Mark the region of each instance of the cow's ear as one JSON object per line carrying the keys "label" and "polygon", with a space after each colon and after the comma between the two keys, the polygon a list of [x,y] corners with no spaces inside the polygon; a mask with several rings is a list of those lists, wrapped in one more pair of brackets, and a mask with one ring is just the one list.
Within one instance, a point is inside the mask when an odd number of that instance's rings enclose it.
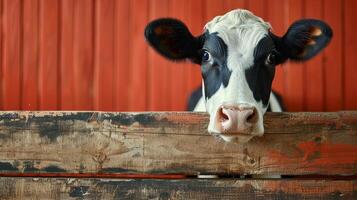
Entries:
{"label": "cow's ear", "polygon": [[289,28],[285,35],[281,38],[276,36],[272,38],[275,40],[276,46],[280,54],[287,59],[298,61],[304,61],[309,59],[313,57],[319,53],[323,49],[327,46],[331,39],[333,34],[332,29],[324,22],[319,20],[311,19],[304,19],[294,22]]}
{"label": "cow's ear", "polygon": [[145,36],[150,45],[157,51],[162,55],[167,58],[173,60],[182,60],[187,58],[191,60],[196,63],[200,63],[200,55],[199,51],[203,45],[203,36],[194,37],[190,32],[184,23],[178,20],[169,18],[161,18],[163,19],[158,19],[151,22],[146,26],[145,32]]}

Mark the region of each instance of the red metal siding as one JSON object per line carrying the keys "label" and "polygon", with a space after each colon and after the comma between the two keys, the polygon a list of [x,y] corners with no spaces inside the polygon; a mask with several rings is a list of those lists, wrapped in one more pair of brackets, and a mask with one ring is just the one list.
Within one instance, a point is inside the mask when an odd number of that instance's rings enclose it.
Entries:
{"label": "red metal siding", "polygon": [[325,20],[333,27],[334,37],[328,48],[319,56],[306,63],[294,63],[288,62],[278,67],[273,86],[282,95],[289,111],[333,111],[345,109],[357,109],[357,57],[356,53],[357,43],[355,35],[357,25],[356,18],[357,3],[353,0],[318,0],[314,1],[302,0],[220,0],[68,0],[0,0],[0,63],[1,67],[0,76],[0,110],[101,110],[110,111],[171,110],[185,110],[188,95],[201,83],[199,67],[189,63],[173,63],[164,59],[147,46],[143,34],[144,27],[149,21],[159,17],[174,17],[183,20],[196,35],[201,32],[204,24],[213,17],[235,8],[247,8],[272,24],[274,33],[282,35],[293,21],[302,18],[317,18]]}
{"label": "red metal siding", "polygon": [[357,27],[356,13],[357,5],[357,1],[351,0],[345,0],[343,9],[344,15],[343,26],[343,30],[344,35],[343,40],[343,52],[344,59],[342,63],[343,67],[344,67],[343,82],[344,87],[343,91],[344,95],[344,107],[351,109],[357,109],[357,86],[356,82],[357,72],[357,51],[356,53],[357,41],[356,35]]}

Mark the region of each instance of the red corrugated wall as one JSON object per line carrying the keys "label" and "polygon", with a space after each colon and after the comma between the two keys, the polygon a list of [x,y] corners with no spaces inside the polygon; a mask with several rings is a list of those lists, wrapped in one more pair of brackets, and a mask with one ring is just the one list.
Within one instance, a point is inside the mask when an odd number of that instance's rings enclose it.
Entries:
{"label": "red corrugated wall", "polygon": [[213,17],[235,8],[246,8],[270,22],[276,34],[283,34],[292,22],[301,18],[317,18],[325,20],[333,27],[334,35],[332,42],[322,54],[310,61],[302,64],[287,63],[277,69],[274,87],[283,97],[289,111],[333,111],[345,109],[357,109],[357,40],[356,35],[357,23],[357,1],[352,0],[202,0],[0,0],[0,34],[1,75],[0,90],[0,110],[93,110],[116,111],[173,110],[184,110],[189,93],[200,84],[200,76],[199,67],[186,63],[171,63],[162,58],[147,46],[143,36],[144,27],[149,21],[159,17],[174,17],[183,20],[195,34],[201,33],[203,25]]}

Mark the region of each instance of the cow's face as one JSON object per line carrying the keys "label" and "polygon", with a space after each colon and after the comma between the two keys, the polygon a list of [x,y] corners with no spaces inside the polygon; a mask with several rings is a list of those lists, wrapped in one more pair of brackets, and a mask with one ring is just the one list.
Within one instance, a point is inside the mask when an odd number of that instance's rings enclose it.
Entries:
{"label": "cow's face", "polygon": [[190,59],[201,66],[203,90],[207,111],[210,115],[209,132],[220,136],[226,141],[246,142],[254,136],[264,135],[263,116],[267,109],[276,65],[281,63],[288,59],[299,61],[307,60],[315,55],[328,44],[332,36],[332,30],[324,23],[317,20],[301,20],[293,24],[283,37],[277,37],[270,32],[270,25],[246,10],[234,10],[222,16],[216,17],[205,26],[204,33],[197,37],[193,37],[184,24],[174,19],[160,19],[152,22],[146,27],[145,35],[150,44],[160,53],[166,57],[173,60]]}

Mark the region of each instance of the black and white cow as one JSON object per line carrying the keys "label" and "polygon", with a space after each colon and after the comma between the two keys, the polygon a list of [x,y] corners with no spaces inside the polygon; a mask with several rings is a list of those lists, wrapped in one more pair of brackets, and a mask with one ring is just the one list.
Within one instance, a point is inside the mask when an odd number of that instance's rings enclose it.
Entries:
{"label": "black and white cow", "polygon": [[[166,58],[176,61],[188,59],[197,64],[201,65],[202,83],[202,92],[203,98],[197,102],[196,111],[207,111],[210,115],[208,130],[211,134],[218,135],[225,141],[247,142],[254,136],[260,136],[264,134],[263,115],[267,110],[269,102],[273,97],[271,88],[276,66],[288,60],[297,61],[305,61],[316,55],[328,44],[332,37],[332,30],[327,24],[319,20],[311,19],[299,20],[291,25],[284,36],[280,37],[270,32],[270,24],[246,10],[237,9],[216,17],[205,25],[203,34],[198,36],[194,37],[183,23],[175,19],[165,18],[154,20],[147,25],[145,32],[146,39],[153,48]],[[279,111],[279,107],[271,111]]]}

